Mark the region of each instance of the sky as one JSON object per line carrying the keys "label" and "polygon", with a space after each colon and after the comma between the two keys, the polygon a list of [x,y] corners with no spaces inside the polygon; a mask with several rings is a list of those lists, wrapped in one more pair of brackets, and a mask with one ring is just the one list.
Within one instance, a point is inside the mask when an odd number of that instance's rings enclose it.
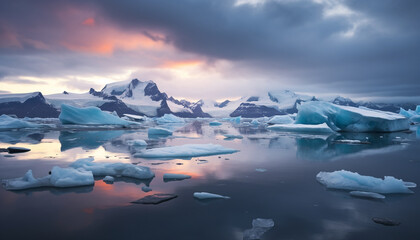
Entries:
{"label": "sky", "polygon": [[318,95],[340,95],[363,100],[420,102],[420,0],[391,0],[371,1],[349,0],[137,0],[68,0],[1,0],[0,5],[0,93],[10,92],[14,93],[40,91],[45,94],[63,92],[87,92],[91,86],[99,91],[107,83],[134,79],[155,81],[160,89],[175,97],[196,100],[203,98],[222,99],[261,94],[274,90],[289,89],[297,92]]}

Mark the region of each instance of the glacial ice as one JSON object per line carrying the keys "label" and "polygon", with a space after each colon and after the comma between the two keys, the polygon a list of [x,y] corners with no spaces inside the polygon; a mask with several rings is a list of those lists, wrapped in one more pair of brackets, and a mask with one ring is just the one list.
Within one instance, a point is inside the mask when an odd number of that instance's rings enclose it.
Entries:
{"label": "glacial ice", "polygon": [[41,124],[37,124],[33,123],[23,120],[15,118],[9,117],[11,116],[5,115],[4,114],[0,116],[0,129],[11,129],[30,128],[41,128],[49,126],[47,125]]}
{"label": "glacial ice", "polygon": [[102,179],[105,183],[109,183],[110,184],[114,182],[115,181],[114,177],[110,176],[106,176]]}
{"label": "glacial ice", "polygon": [[230,197],[217,194],[205,192],[196,192],[192,195],[196,198],[201,200],[210,199],[230,199]]}
{"label": "glacial ice", "polygon": [[163,179],[165,182],[170,181],[175,181],[187,179],[190,179],[191,177],[190,175],[182,174],[166,173],[163,175]]}
{"label": "glacial ice", "polygon": [[316,101],[309,102],[306,102],[299,106],[295,123],[300,124],[319,124],[326,123],[329,127],[335,131],[360,132],[388,132],[399,131],[409,129],[409,123],[408,119],[398,114],[365,108],[359,108],[347,106],[340,106],[328,102]]}
{"label": "glacial ice", "polygon": [[163,128],[155,127],[153,128],[149,128],[148,131],[148,135],[172,135],[173,132],[171,130]]}
{"label": "glacial ice", "polygon": [[158,124],[175,123],[184,123],[185,121],[185,120],[172,114],[164,114],[164,116],[155,119]]}
{"label": "glacial ice", "polygon": [[272,125],[267,127],[267,129],[278,131],[294,132],[311,133],[323,133],[323,134],[327,133],[331,133],[335,132],[325,123],[313,125],[307,124],[278,124]]}
{"label": "glacial ice", "polygon": [[218,126],[222,125],[222,123],[217,121],[213,121],[208,124],[211,126]]}
{"label": "glacial ice", "polygon": [[357,173],[344,170],[329,172],[322,172],[318,173],[316,177],[319,182],[324,185],[328,188],[335,189],[339,189],[355,191],[362,191],[378,193],[386,194],[395,193],[412,193],[412,191],[408,188],[417,186],[413,183],[405,182],[401,179],[397,179],[391,176],[385,176],[384,179],[372,177],[373,176],[364,176]]}
{"label": "glacial ice", "polygon": [[148,145],[146,141],[141,139],[136,139],[134,140],[129,140],[126,142],[128,145],[135,146],[146,146]]}
{"label": "glacial ice", "polygon": [[69,165],[71,167],[78,169],[83,169],[87,171],[91,171],[94,176],[106,176],[123,177],[127,177],[139,179],[150,179],[155,176],[153,172],[148,167],[135,165],[127,163],[102,163],[94,162],[94,158],[82,158],[84,159],[79,159]]}
{"label": "glacial ice", "polygon": [[236,117],[224,118],[222,120],[231,122],[236,124],[240,124],[241,122],[241,118],[242,120],[241,116]]}
{"label": "glacial ice", "polygon": [[400,107],[400,111],[399,114],[408,118],[410,122],[415,123],[420,123],[420,105],[418,106],[417,106],[415,111],[411,110],[412,109],[406,110]]}
{"label": "glacial ice", "polygon": [[266,123],[269,124],[291,124],[295,121],[288,115],[277,115],[273,117]]}
{"label": "glacial ice", "polygon": [[3,184],[6,190],[21,190],[33,188],[44,187],[73,187],[90,185],[94,185],[94,180],[92,172],[80,169],[68,168],[61,168],[56,166],[51,169],[51,174],[41,178],[35,178],[33,175],[32,170],[28,170],[26,174],[22,177],[13,179],[4,180]]}
{"label": "glacial ice", "polygon": [[384,195],[372,192],[358,191],[351,191],[349,194],[352,196],[364,198],[381,199],[385,199],[385,197]]}
{"label": "glacial ice", "polygon": [[185,145],[165,147],[149,149],[143,151],[135,154],[134,157],[151,158],[187,158],[203,156],[207,156],[221,154],[229,154],[237,152],[237,150],[226,148],[220,145],[212,144],[185,144]]}
{"label": "glacial ice", "polygon": [[109,113],[103,111],[96,107],[79,108],[64,104],[61,104],[61,112],[59,118],[62,124],[69,124],[92,125],[97,125],[101,124],[108,125],[129,125],[134,123],[122,119]]}

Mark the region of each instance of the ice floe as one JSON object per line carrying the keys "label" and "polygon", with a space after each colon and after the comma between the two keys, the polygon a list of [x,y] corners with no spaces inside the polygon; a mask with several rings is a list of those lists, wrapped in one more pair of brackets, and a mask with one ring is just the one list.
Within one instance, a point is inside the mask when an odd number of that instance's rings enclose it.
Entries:
{"label": "ice floe", "polygon": [[398,114],[365,108],[359,108],[347,106],[341,106],[327,102],[319,101],[313,101],[309,102],[306,102],[299,106],[295,124],[320,124],[325,123],[332,129],[336,131],[361,132],[387,132],[400,131],[409,129],[409,122],[407,118]]}
{"label": "ice floe", "polygon": [[237,152],[238,150],[222,147],[224,146],[213,144],[185,144],[185,145],[166,147],[157,148],[149,149],[139,152],[134,155],[135,157],[150,158],[187,158],[203,156],[207,156],[221,154],[229,154]]}
{"label": "ice floe", "polygon": [[148,131],[148,135],[162,135],[166,136],[171,135],[174,133],[171,130],[163,128],[157,127],[153,127],[155,128],[149,128]]}
{"label": "ice floe", "polygon": [[163,179],[165,182],[170,181],[175,181],[187,179],[190,179],[191,177],[190,175],[182,174],[166,173],[163,175]]}
{"label": "ice floe", "polygon": [[271,125],[276,124],[290,124],[294,122],[294,120],[288,115],[277,115],[273,117],[266,123]]}
{"label": "ice floe", "polygon": [[32,170],[28,170],[26,174],[22,177],[13,179],[4,180],[3,184],[6,190],[21,190],[33,188],[44,187],[73,187],[90,185],[94,185],[94,180],[92,172],[79,169],[69,168],[61,168],[56,166],[51,169],[51,174],[41,178],[35,178],[33,175]]}
{"label": "ice floe", "polygon": [[351,196],[363,198],[382,199],[385,199],[385,197],[384,195],[372,192],[358,191],[352,191],[349,193]]}
{"label": "ice floe", "polygon": [[153,172],[148,167],[135,165],[128,163],[108,163],[94,162],[94,158],[82,158],[84,159],[79,159],[69,165],[71,167],[78,169],[83,169],[87,171],[91,171],[94,176],[106,176],[123,177],[127,177],[139,179],[150,179],[155,176]]}
{"label": "ice floe", "polygon": [[79,108],[64,104],[61,104],[61,112],[59,118],[62,124],[69,124],[92,125],[129,125],[134,123],[122,119],[109,113],[103,111],[96,107]]}
{"label": "ice floe", "polygon": [[164,116],[155,119],[158,124],[175,123],[185,123],[185,120],[182,118],[176,116],[172,114],[164,114]]}
{"label": "ice floe", "polygon": [[0,116],[0,129],[12,129],[31,128],[44,128],[49,126],[45,124],[39,124],[33,123],[23,120],[11,117],[3,114],[3,115]]}
{"label": "ice floe", "polygon": [[405,182],[401,179],[397,179],[391,176],[385,176],[384,179],[372,177],[373,176],[364,176],[357,173],[344,170],[329,172],[321,172],[317,174],[316,178],[320,183],[324,185],[328,188],[335,189],[339,189],[357,191],[362,191],[380,193],[384,194],[399,193],[413,193],[409,188],[417,186],[415,185],[417,184],[409,182]]}
{"label": "ice floe", "polygon": [[308,124],[278,124],[272,125],[267,127],[267,129],[278,131],[292,132],[313,133],[319,133],[326,134],[335,132],[325,123],[321,124],[312,125]]}
{"label": "ice floe", "polygon": [[201,200],[210,199],[230,199],[230,197],[217,194],[205,192],[196,192],[192,195],[196,198]]}

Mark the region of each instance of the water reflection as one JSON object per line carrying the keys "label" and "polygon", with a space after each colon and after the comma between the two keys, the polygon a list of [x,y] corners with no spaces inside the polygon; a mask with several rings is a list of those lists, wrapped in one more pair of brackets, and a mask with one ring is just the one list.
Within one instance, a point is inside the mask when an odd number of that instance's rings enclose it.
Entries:
{"label": "water reflection", "polygon": [[59,140],[61,144],[61,152],[74,148],[81,147],[84,149],[95,149],[99,147],[105,143],[124,134],[124,131],[120,130],[114,131],[64,131],[60,132]]}
{"label": "water reflection", "polygon": [[44,134],[40,132],[26,131],[0,131],[0,142],[5,143],[15,144],[20,142],[36,144],[36,143],[40,143],[44,137]]}

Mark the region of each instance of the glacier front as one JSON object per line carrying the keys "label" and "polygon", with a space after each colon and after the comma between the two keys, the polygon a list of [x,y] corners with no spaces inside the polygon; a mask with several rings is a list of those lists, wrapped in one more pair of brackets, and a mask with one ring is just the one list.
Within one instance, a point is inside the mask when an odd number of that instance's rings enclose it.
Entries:
{"label": "glacier front", "polygon": [[296,124],[320,124],[325,123],[332,129],[336,131],[355,132],[389,132],[400,131],[409,129],[409,120],[403,116],[395,113],[387,112],[365,108],[359,108],[347,106],[341,106],[327,102],[319,101],[304,102],[298,109],[298,113],[296,119]]}

